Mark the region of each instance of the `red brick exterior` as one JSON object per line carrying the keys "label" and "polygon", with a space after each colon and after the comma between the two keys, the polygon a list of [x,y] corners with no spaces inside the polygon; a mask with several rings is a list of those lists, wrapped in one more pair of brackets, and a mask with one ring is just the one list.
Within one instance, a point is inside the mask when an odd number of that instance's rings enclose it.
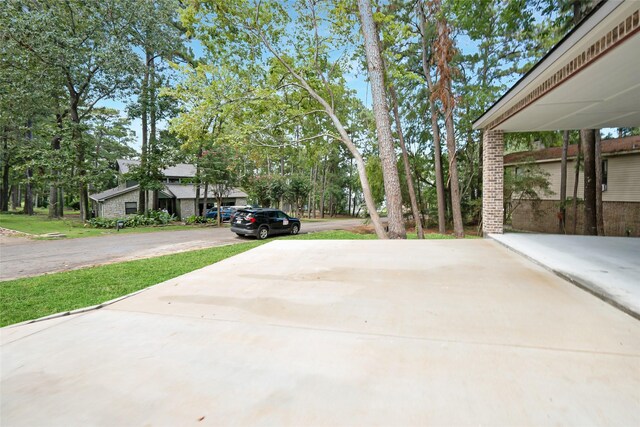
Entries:
{"label": "red brick exterior", "polygon": [[[546,233],[562,233],[565,231],[559,230],[558,211],[559,201],[548,200],[538,201],[523,200],[512,213],[512,227],[516,230]],[[605,236],[625,236],[640,237],[640,202],[603,202],[603,215]],[[576,234],[583,234],[583,206],[578,203]],[[567,208],[566,234],[572,234],[574,220],[572,207]]]}
{"label": "red brick exterior", "polygon": [[504,145],[503,138],[503,132],[500,130],[485,130],[483,136],[483,197],[482,214],[483,234],[494,233],[503,233],[503,149]]}

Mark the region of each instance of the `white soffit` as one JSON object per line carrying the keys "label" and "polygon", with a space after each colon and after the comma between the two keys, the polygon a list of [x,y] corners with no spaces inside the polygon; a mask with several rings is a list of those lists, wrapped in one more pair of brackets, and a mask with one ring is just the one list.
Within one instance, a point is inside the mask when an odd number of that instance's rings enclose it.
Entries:
{"label": "white soffit", "polygon": [[[474,123],[474,128],[487,128],[503,130],[509,132],[640,126],[640,32],[637,27],[623,39],[592,60],[538,97],[529,102],[525,100],[531,93],[569,63],[588,49],[640,9],[640,1],[633,0],[621,1],[610,0],[603,5],[549,55],[540,62],[536,68],[517,83],[509,92]],[[509,112],[524,102],[525,106],[515,112]]]}

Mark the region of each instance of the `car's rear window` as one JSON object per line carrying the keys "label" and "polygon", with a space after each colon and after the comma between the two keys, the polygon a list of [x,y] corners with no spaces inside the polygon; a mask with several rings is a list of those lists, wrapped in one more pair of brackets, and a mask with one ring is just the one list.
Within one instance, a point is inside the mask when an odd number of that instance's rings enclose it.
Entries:
{"label": "car's rear window", "polygon": [[235,215],[235,219],[243,219],[253,214],[254,213],[249,211],[243,210],[238,210]]}

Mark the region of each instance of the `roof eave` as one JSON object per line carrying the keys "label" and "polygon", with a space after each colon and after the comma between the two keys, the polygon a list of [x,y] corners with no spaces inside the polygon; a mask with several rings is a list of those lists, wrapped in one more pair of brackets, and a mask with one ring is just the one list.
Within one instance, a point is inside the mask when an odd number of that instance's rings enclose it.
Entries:
{"label": "roof eave", "polygon": [[94,197],[95,195],[91,196],[90,194],[89,198],[92,200],[99,202],[104,202],[104,201],[121,195],[130,192],[139,188],[139,185],[134,185],[136,186],[128,187],[122,190],[100,198],[96,198]]}
{"label": "roof eave", "polygon": [[554,63],[558,59],[576,44],[622,3],[618,1],[601,0],[588,15],[584,18],[570,31],[526,73],[477,119],[473,122],[472,126],[473,130],[482,129],[492,122],[492,116],[497,113],[503,106],[514,98],[536,78]]}

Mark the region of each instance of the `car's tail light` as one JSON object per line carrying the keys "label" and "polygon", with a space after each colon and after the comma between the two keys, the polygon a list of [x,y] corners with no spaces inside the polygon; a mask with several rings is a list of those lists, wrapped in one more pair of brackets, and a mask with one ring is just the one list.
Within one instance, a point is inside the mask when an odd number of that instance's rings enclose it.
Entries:
{"label": "car's tail light", "polygon": [[252,224],[256,222],[256,219],[253,217],[248,218],[249,222],[252,223]]}

